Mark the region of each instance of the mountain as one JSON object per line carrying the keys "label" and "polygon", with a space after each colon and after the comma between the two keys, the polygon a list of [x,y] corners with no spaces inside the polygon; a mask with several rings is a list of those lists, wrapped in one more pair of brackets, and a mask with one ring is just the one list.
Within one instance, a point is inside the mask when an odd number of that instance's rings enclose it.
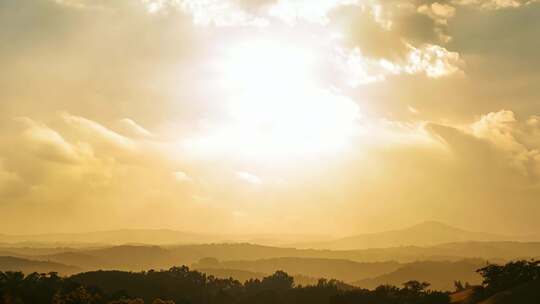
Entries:
{"label": "mountain", "polygon": [[412,280],[429,282],[431,284],[430,288],[437,290],[454,290],[453,282],[458,280],[472,284],[479,284],[481,281],[481,276],[475,272],[476,270],[486,265],[486,261],[480,260],[464,260],[456,262],[434,261],[426,261],[407,264],[392,272],[368,279],[360,280],[353,283],[356,286],[371,289],[381,285],[388,284],[396,286],[400,286],[405,282]]}
{"label": "mountain", "polygon": [[71,274],[76,273],[81,271],[81,269],[77,267],[62,264],[48,261],[39,261],[31,260],[8,256],[0,256],[0,271],[21,271],[28,274],[29,273],[37,272],[40,273],[57,272],[61,274]]}
{"label": "mountain", "polygon": [[523,240],[523,237],[513,237],[487,233],[479,232],[472,232],[450,226],[439,222],[431,221],[425,222],[400,230],[394,230],[377,233],[362,234],[358,235],[325,242],[296,244],[292,247],[301,248],[330,249],[335,250],[346,250],[376,248],[385,248],[403,246],[431,246],[443,243],[473,241],[502,241]]}
{"label": "mountain", "polygon": [[359,263],[347,260],[339,259],[301,258],[283,257],[285,258],[277,258],[248,261],[225,261],[221,262],[211,259],[204,259],[192,265],[196,269],[231,269],[262,273],[271,274],[278,270],[284,271],[292,275],[302,275],[315,278],[322,278],[335,279],[347,282],[350,282],[391,272],[397,269],[402,265],[396,262]]}

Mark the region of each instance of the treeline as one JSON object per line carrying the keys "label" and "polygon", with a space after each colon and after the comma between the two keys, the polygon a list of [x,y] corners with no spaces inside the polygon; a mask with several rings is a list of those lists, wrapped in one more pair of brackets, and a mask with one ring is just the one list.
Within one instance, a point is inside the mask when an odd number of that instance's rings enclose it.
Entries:
{"label": "treeline", "polygon": [[529,261],[523,260],[518,261],[513,261],[503,265],[490,264],[476,271],[483,277],[482,286],[474,288],[474,300],[480,301],[501,293],[512,294],[512,300],[508,303],[540,303],[540,290],[537,288],[540,287],[540,261],[534,260]]}
{"label": "treeline", "polygon": [[[267,304],[368,304],[446,304],[450,302],[448,293],[428,290],[429,283],[413,281],[405,282],[402,287],[388,286],[380,286],[373,290],[354,288],[338,281],[321,279],[317,284],[308,286],[295,286],[293,278],[284,272],[280,271],[262,279],[249,280],[243,283],[233,279],[219,279],[182,266],[160,271],[134,272],[110,271],[99,271],[83,273],[68,277],[61,277],[54,273],[42,274],[35,273],[24,276],[22,272],[0,272],[0,304],[149,304]],[[531,281],[538,280],[540,276],[539,262],[518,261],[503,266],[489,265],[479,270],[484,279],[483,287],[479,289],[478,297],[487,297],[500,291]]]}
{"label": "treeline", "polygon": [[219,279],[196,271],[192,271],[184,267],[174,267],[165,271],[150,271],[137,273],[116,271],[100,271],[83,273],[67,278],[60,277],[54,273],[44,274],[35,273],[25,276],[19,272],[10,272],[0,273],[0,303],[5,304],[19,303],[32,304],[44,303],[61,304],[138,304],[146,303],[159,304],[185,304],[189,303],[198,304],[274,304],[278,303],[289,304],[330,304],[366,303],[397,304],[403,303],[414,304],[444,304],[449,303],[448,293],[425,290],[429,284],[414,281],[408,282],[401,288],[389,286],[382,286],[372,291],[353,288],[337,281],[321,279],[315,286],[295,286],[293,278],[282,270],[262,279],[248,280],[243,284],[233,279]]}

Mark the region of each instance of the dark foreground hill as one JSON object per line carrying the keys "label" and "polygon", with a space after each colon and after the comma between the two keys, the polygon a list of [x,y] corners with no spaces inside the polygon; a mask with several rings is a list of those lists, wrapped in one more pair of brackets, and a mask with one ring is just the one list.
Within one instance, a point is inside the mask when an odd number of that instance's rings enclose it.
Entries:
{"label": "dark foreground hill", "polygon": [[451,303],[456,304],[533,304],[540,303],[540,261],[530,260],[522,260],[508,263],[504,265],[489,264],[477,271],[482,277],[482,284],[483,285],[463,290],[451,295]]}
{"label": "dark foreground hill", "polygon": [[19,272],[0,272],[0,303],[34,304],[140,304],[144,303],[161,304],[183,303],[188,304],[322,304],[504,304],[537,304],[540,297],[540,262],[532,261],[519,261],[501,265],[488,265],[480,269],[479,273],[482,277],[482,285],[452,294],[430,290],[430,283],[410,279],[399,286],[381,285],[371,290],[352,287],[334,280],[321,279],[312,285],[296,287],[294,278],[281,270],[260,279],[251,279],[243,283],[233,279],[222,279],[196,271],[192,271],[184,266],[161,271],[132,272],[116,271],[98,271],[82,273],[68,277],[60,277],[55,274],[30,274],[26,276]]}
{"label": "dark foreground hill", "polygon": [[498,292],[484,299],[481,297],[475,295],[475,292],[481,291],[482,287],[473,287],[450,295],[451,304],[535,304],[540,303],[540,280],[534,280],[509,289]]}
{"label": "dark foreground hill", "polygon": [[485,300],[479,304],[505,304],[536,303],[540,303],[540,280],[535,280],[537,281],[528,282],[507,290],[499,292]]}

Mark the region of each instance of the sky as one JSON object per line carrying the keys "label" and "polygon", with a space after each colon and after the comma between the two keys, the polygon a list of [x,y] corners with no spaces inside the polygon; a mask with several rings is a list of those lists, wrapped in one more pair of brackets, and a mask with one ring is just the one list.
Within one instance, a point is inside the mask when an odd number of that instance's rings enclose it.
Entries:
{"label": "sky", "polygon": [[533,234],[540,230],[540,12],[540,0],[22,0],[2,0],[0,4],[0,232],[14,234],[91,231],[126,228],[162,228],[213,233],[297,233],[341,236],[398,228],[428,220],[440,221],[467,229],[508,234]]}

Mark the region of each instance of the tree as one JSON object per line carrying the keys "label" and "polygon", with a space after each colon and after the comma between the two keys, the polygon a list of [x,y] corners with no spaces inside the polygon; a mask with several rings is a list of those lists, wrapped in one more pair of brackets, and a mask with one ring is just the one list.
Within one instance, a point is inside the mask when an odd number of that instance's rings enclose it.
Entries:
{"label": "tree", "polygon": [[74,290],[66,293],[59,293],[54,296],[52,303],[55,304],[95,304],[99,303],[100,298],[98,295],[92,294],[87,291],[85,287],[81,286]]}
{"label": "tree", "polygon": [[403,284],[405,290],[408,291],[409,291],[415,294],[418,294],[424,291],[425,291],[426,288],[430,286],[430,283],[426,282],[420,282],[415,280],[411,280],[404,283]]}
{"label": "tree", "polygon": [[476,271],[484,278],[482,284],[489,293],[493,293],[506,290],[512,287],[531,281],[540,279],[540,261],[533,260],[529,261],[522,260],[520,261],[510,262],[502,266],[491,264]]}
{"label": "tree", "polygon": [[465,288],[462,283],[461,281],[457,280],[454,281],[455,290],[456,292],[463,291]]}
{"label": "tree", "polygon": [[261,282],[262,288],[272,290],[281,291],[293,288],[294,286],[294,278],[290,276],[284,271],[277,271],[272,275],[264,278]]}

